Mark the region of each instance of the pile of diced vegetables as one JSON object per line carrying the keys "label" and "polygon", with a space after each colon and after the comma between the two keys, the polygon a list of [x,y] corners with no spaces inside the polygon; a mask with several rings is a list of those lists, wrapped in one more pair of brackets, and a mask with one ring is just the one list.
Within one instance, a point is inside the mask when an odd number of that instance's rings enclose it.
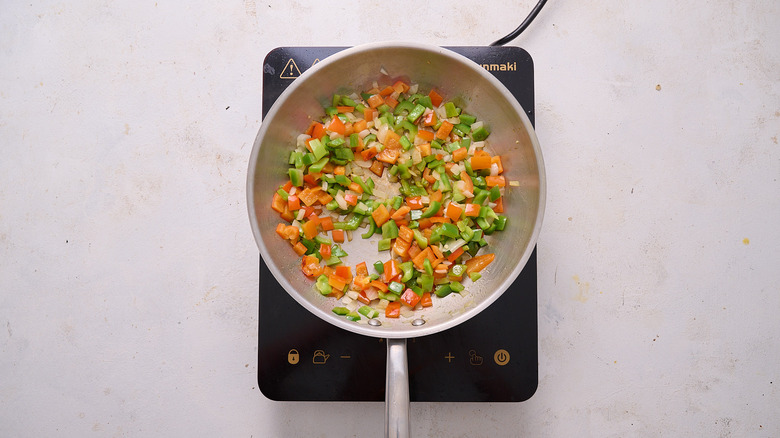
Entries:
{"label": "pile of diced vegetables", "polygon": [[[485,151],[489,128],[432,89],[426,94],[419,93],[418,86],[397,80],[393,85],[380,88],[377,84],[361,94],[334,95],[322,118],[312,122],[306,131],[298,136],[296,146],[289,156],[289,179],[273,196],[272,208],[283,218],[276,231],[302,259],[301,269],[321,294],[341,300],[332,311],[354,321],[365,318],[412,316],[413,310],[433,306],[432,294],[441,299],[454,292],[463,293],[469,281],[478,281],[482,270],[494,260],[495,254],[478,254],[486,245],[485,236],[506,229],[507,217],[503,216],[503,197],[506,184],[501,158]],[[371,272],[365,260],[357,264],[353,275],[352,268],[343,264],[341,258],[348,254],[338,245],[354,238],[353,233],[365,239],[380,233],[377,252],[390,251],[390,260],[373,263]]]}

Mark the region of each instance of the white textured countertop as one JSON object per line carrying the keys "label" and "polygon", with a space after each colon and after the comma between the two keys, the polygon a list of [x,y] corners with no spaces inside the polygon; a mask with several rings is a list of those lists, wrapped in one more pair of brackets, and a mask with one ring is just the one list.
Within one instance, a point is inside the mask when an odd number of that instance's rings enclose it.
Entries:
{"label": "white textured countertop", "polygon": [[[406,1],[346,3],[288,1],[158,2],[5,2],[0,24],[0,436],[224,436],[228,437],[381,436],[383,415],[382,403],[280,403],[264,399],[256,384],[258,254],[247,219],[244,184],[249,153],[260,124],[262,61],[271,48],[289,45],[347,45],[387,39],[404,39],[443,45],[483,45],[511,31],[536,1],[436,4]],[[780,385],[780,181],[780,3],[773,1],[550,1],[532,26],[512,44],[525,48],[535,60],[536,122],[548,173],[548,209],[538,245],[539,388],[529,401],[516,404],[412,404],[412,425],[416,436],[780,436]]]}

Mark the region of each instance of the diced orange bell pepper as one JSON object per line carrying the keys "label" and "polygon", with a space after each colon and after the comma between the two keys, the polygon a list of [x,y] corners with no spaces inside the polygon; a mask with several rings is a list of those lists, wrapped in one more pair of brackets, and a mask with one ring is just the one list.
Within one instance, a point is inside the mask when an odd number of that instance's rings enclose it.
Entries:
{"label": "diced orange bell pepper", "polygon": [[289,195],[287,200],[288,208],[291,211],[295,211],[300,209],[301,205],[299,197],[296,195]]}
{"label": "diced orange bell pepper", "polygon": [[429,96],[434,107],[439,107],[443,101],[443,97],[436,92],[436,91],[432,89],[429,93],[428,97]]}
{"label": "diced orange bell pepper", "polygon": [[346,279],[337,275],[329,275],[328,278],[328,284],[334,288],[338,290],[342,290],[346,287],[347,283]]}
{"label": "diced orange bell pepper", "polygon": [[461,171],[460,175],[461,179],[465,184],[464,186],[464,190],[468,192],[473,194],[474,189],[473,182],[471,178],[465,170]]}
{"label": "diced orange bell pepper", "polygon": [[386,147],[386,148],[376,155],[376,160],[384,162],[390,164],[395,164],[395,163],[400,155],[399,149],[391,149],[390,147]]}
{"label": "diced orange bell pepper", "polygon": [[401,303],[398,301],[389,302],[385,310],[385,318],[400,318],[400,313]]}
{"label": "diced orange bell pepper", "polygon": [[379,161],[373,161],[369,169],[370,171],[379,177],[382,177],[385,166]]}
{"label": "diced orange bell pepper", "polygon": [[328,126],[328,130],[335,132],[341,135],[345,135],[345,126],[344,124],[339,117],[334,115],[329,125]]}
{"label": "diced orange bell pepper", "polygon": [[503,167],[501,159],[499,155],[496,155],[491,158],[491,164],[496,164],[498,168],[498,174],[502,174],[504,170]]}
{"label": "diced orange bell pepper", "polygon": [[392,248],[392,252],[400,257],[406,259],[408,256],[408,251],[411,245],[411,242],[400,238],[396,238],[393,243]]}
{"label": "diced orange bell pepper", "polygon": [[383,97],[377,94],[374,94],[368,98],[367,102],[369,105],[369,107],[373,109],[378,107],[384,103],[384,101]]}
{"label": "diced orange bell pepper", "polygon": [[428,127],[435,126],[438,121],[438,119],[436,114],[437,113],[432,111],[422,116],[422,120],[423,126],[427,126]]}
{"label": "diced orange bell pepper", "polygon": [[496,205],[493,209],[494,212],[497,213],[504,213],[503,198],[504,197],[499,197],[497,201],[496,200]]}
{"label": "diced orange bell pepper", "polygon": [[424,292],[421,298],[420,303],[424,308],[433,306],[432,300],[430,292]]}
{"label": "diced orange bell pepper", "polygon": [[361,291],[356,299],[360,302],[366,305],[369,305],[371,301],[366,295],[365,291]]}
{"label": "diced orange bell pepper", "polygon": [[301,242],[297,242],[293,247],[294,252],[298,255],[300,256],[304,255],[307,250],[307,249]]}
{"label": "diced orange bell pepper", "polygon": [[486,154],[481,155],[476,155],[472,156],[471,161],[471,166],[472,170],[490,169],[491,163],[491,157]]}
{"label": "diced orange bell pepper", "polygon": [[394,97],[390,96],[386,96],[385,99],[385,103],[393,109],[397,106],[399,102]]}
{"label": "diced orange bell pepper", "polygon": [[396,260],[392,259],[384,263],[384,272],[383,274],[385,283],[389,283],[395,281],[401,277],[402,273],[399,263]]}
{"label": "diced orange bell pepper", "polygon": [[367,127],[367,122],[365,119],[361,119],[356,121],[353,123],[353,130],[358,133],[366,129]]}
{"label": "diced orange bell pepper", "polygon": [[464,213],[466,217],[478,217],[481,207],[479,204],[466,204],[465,207],[465,213]]}
{"label": "diced orange bell pepper", "polygon": [[460,148],[455,150],[452,154],[452,160],[455,162],[461,161],[467,158],[468,150],[467,148],[463,147]]}
{"label": "diced orange bell pepper", "polygon": [[345,239],[344,240],[345,235],[344,230],[338,229],[333,229],[332,231],[332,235],[333,241],[339,243],[343,243]]}
{"label": "diced orange bell pepper", "polygon": [[424,208],[424,207],[422,203],[421,197],[417,196],[418,197],[407,197],[405,201],[407,205],[412,210],[416,210]]}
{"label": "diced orange bell pepper", "polygon": [[414,266],[421,270],[424,269],[424,261],[427,257],[430,260],[434,260],[433,254],[430,246],[428,246],[418,254],[412,259]]}
{"label": "diced orange bell pepper", "polygon": [[463,208],[460,207],[451,202],[448,206],[446,210],[446,216],[450,218],[453,222],[457,222],[460,218],[462,211],[463,213]]}
{"label": "diced orange bell pepper", "polygon": [[417,133],[417,137],[426,142],[429,142],[434,140],[434,135],[435,135],[432,131],[428,131],[423,129],[419,129]]}
{"label": "diced orange bell pepper", "polygon": [[[317,257],[311,255],[307,255],[302,258],[302,270],[305,275],[309,277],[317,277],[323,273],[324,267],[319,264]],[[305,253],[305,246],[304,251]]]}
{"label": "diced orange bell pepper", "polygon": [[490,187],[496,186],[501,187],[505,187],[506,185],[505,177],[502,175],[496,175],[494,176],[486,176],[485,179],[487,186]]}
{"label": "diced orange bell pepper", "polygon": [[391,215],[391,219],[398,221],[403,219],[405,215],[409,213],[411,209],[410,207],[406,205],[402,205],[400,208]]}
{"label": "diced orange bell pepper", "polygon": [[337,106],[336,108],[338,113],[350,113],[354,111],[355,107],[353,106]]}
{"label": "diced orange bell pepper", "polygon": [[436,137],[442,140],[443,140],[447,139],[454,126],[453,124],[448,121],[444,120],[441,124],[437,132],[436,133]]}
{"label": "diced orange bell pepper", "polygon": [[364,161],[368,161],[373,158],[377,155],[378,151],[376,148],[372,146],[371,148],[362,151],[361,153],[361,157],[362,157]]}
{"label": "diced orange bell pepper", "polygon": [[416,145],[415,148],[419,151],[421,156],[425,157],[431,154],[431,147],[430,143],[421,143],[423,144]]}
{"label": "diced orange bell pepper", "polygon": [[469,274],[473,272],[479,272],[491,263],[495,258],[495,254],[484,254],[470,259],[465,262],[466,268],[466,272]]}
{"label": "diced orange bell pepper", "polygon": [[345,193],[344,195],[344,199],[346,203],[353,206],[357,205],[357,197],[358,196],[353,193]]}
{"label": "diced orange bell pepper", "polygon": [[447,261],[453,262],[454,263],[457,258],[461,256],[465,251],[463,246],[461,246],[450,254],[447,258]]}
{"label": "diced orange bell pepper", "polygon": [[392,87],[396,93],[404,93],[409,90],[410,86],[403,81],[401,80],[397,80],[393,85]]}
{"label": "diced orange bell pepper", "polygon": [[369,284],[374,287],[382,291],[383,292],[387,292],[388,288],[388,286],[384,283],[378,280],[374,280]]}
{"label": "diced orange bell pepper", "polygon": [[287,207],[287,203],[278,193],[274,193],[272,201],[272,209],[280,213],[283,213]]}
{"label": "diced orange bell pepper", "polygon": [[411,308],[414,308],[420,300],[422,298],[411,289],[407,288],[401,296],[399,300],[401,303]]}
{"label": "diced orange bell pepper", "polygon": [[398,238],[410,242],[414,239],[414,235],[413,230],[409,228],[410,227],[404,225],[399,228]]}
{"label": "diced orange bell pepper", "polygon": [[332,219],[330,216],[325,216],[321,218],[320,217],[319,224],[323,231],[330,231],[334,229],[334,227]]}
{"label": "diced orange bell pepper", "polygon": [[351,266],[340,265],[335,267],[335,274],[338,276],[347,280],[351,280],[352,278]]}
{"label": "diced orange bell pepper", "polygon": [[332,249],[330,244],[321,244],[320,247],[319,252],[323,259],[324,260],[328,260],[331,256],[331,249]]}
{"label": "diced orange bell pepper", "polygon": [[318,225],[317,221],[310,220],[303,223],[302,228],[305,238],[311,240],[316,237],[318,233],[318,228],[317,230]]}
{"label": "diced orange bell pepper", "polygon": [[390,215],[387,209],[383,204],[379,204],[381,205],[372,212],[372,217],[376,225],[380,227],[390,219]]}

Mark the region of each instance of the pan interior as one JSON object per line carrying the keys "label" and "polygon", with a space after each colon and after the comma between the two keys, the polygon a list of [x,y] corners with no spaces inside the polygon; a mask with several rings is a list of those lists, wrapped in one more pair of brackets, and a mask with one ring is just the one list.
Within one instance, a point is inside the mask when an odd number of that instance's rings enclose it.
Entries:
{"label": "pan interior", "polygon": [[[542,159],[537,138],[524,111],[503,85],[481,67],[466,58],[442,48],[413,44],[380,43],[355,47],[336,54],[310,68],[283,93],[268,113],[257,136],[250,159],[247,185],[250,222],[262,256],[276,279],[293,298],[317,316],[347,330],[375,337],[398,338],[428,335],[456,325],[478,313],[501,295],[519,274],[533,250],[543,214],[545,184]],[[276,225],[283,220],[270,207],[273,194],[287,177],[287,160],[298,134],[306,130],[311,120],[323,115],[323,105],[334,93],[345,94],[369,89],[373,80],[382,83],[393,82],[399,78],[412,81],[425,91],[434,88],[447,99],[453,100],[491,127],[488,151],[501,155],[507,181],[517,181],[519,186],[506,187],[504,209],[509,221],[505,231],[488,237],[489,246],[480,253],[496,252],[496,259],[483,273],[478,282],[465,281],[466,292],[434,300],[434,306],[415,313],[414,318],[385,319],[381,316],[382,326],[369,326],[364,319],[356,323],[331,313],[338,300],[321,296],[300,270],[300,259],[275,232]],[[376,252],[376,239],[362,240],[358,231],[344,248],[350,255],[343,260],[352,267],[363,260],[369,265],[390,258],[389,252]],[[426,323],[416,327],[410,323],[420,317]]]}

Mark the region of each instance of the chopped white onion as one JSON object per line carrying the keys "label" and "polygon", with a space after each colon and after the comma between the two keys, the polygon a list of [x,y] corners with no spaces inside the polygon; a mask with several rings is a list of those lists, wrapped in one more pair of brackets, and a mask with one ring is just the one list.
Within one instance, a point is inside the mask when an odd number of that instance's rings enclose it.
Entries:
{"label": "chopped white onion", "polygon": [[519,181],[511,180],[509,182],[509,186],[516,187],[520,187],[520,183]]}
{"label": "chopped white onion", "polygon": [[415,311],[406,306],[402,306],[401,309],[400,313],[402,317],[406,318],[410,318],[414,316],[415,315]]}
{"label": "chopped white onion", "polygon": [[387,134],[389,130],[389,128],[386,124],[382,124],[377,134],[377,138],[379,142],[384,144],[386,139]]}
{"label": "chopped white onion", "polygon": [[344,197],[344,192],[340,190],[336,193],[335,199],[338,205],[342,210],[346,210],[348,209],[348,205]]}
{"label": "chopped white onion", "polygon": [[453,242],[444,245],[443,249],[449,251],[454,251],[466,244],[465,240],[461,239],[458,239]]}
{"label": "chopped white onion", "polygon": [[369,161],[365,161],[356,157],[355,161],[352,161],[358,166],[362,168],[371,168],[369,167],[373,164]]}
{"label": "chopped white onion", "polygon": [[411,152],[411,158],[414,165],[418,164],[422,161],[422,157],[420,152],[417,148],[413,148]]}
{"label": "chopped white onion", "polygon": [[306,134],[299,134],[297,137],[296,142],[296,146],[299,147],[305,147],[305,141],[312,137],[311,136]]}
{"label": "chopped white onion", "polygon": [[497,163],[491,163],[490,171],[490,175],[492,176],[496,176],[499,174],[499,170],[498,165]]}

